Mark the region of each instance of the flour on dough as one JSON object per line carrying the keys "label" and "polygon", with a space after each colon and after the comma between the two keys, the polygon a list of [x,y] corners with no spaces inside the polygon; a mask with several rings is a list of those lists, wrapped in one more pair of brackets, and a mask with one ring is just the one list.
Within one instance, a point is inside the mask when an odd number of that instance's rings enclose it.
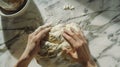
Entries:
{"label": "flour on dough", "polygon": [[[79,31],[80,29],[79,25],[75,23],[71,23],[67,24],[59,24],[55,26],[54,25],[49,33],[48,39],[47,40],[43,46],[42,46],[38,56],[40,60],[42,59],[43,61],[44,59],[48,61],[44,63],[50,62],[47,64],[54,64],[54,63],[58,65],[61,64],[59,65],[66,63],[68,63],[66,65],[70,63],[73,63],[74,62],[68,55],[63,52],[62,48],[70,48],[71,50],[71,47],[69,43],[64,39],[62,35],[61,35],[64,29],[69,30],[71,29],[69,28],[73,28],[75,31]],[[41,63],[43,62],[39,62]]]}

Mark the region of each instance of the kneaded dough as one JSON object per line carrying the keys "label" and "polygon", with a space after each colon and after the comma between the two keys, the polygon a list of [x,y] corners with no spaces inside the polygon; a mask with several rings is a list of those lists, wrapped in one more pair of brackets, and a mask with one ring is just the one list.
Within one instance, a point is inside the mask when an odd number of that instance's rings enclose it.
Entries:
{"label": "kneaded dough", "polygon": [[[71,23],[67,24],[59,24],[55,26],[53,26],[49,33],[48,38],[47,36],[47,40],[43,46],[42,46],[40,51],[37,57],[37,59],[39,63],[44,65],[48,64],[50,65],[47,67],[50,67],[51,64],[51,67],[58,67],[59,65],[65,67],[69,66],[68,65],[73,63],[74,62],[67,54],[63,52],[62,48],[67,48],[71,49],[71,47],[69,43],[65,40],[61,34],[62,34],[64,29],[69,30],[70,30],[71,26],[75,31],[79,31],[80,29],[79,25],[75,23]],[[40,60],[42,60],[45,62],[40,62]],[[46,66],[42,66],[44,67]]]}

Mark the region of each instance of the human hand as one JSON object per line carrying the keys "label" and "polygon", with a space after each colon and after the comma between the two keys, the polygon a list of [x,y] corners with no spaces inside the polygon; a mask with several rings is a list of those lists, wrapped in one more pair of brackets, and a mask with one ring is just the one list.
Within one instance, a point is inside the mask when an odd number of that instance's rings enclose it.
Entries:
{"label": "human hand", "polygon": [[76,32],[72,27],[70,31],[69,31],[65,29],[63,33],[63,38],[64,36],[65,40],[67,40],[70,45],[72,48],[73,49],[69,49],[65,48],[62,50],[66,50],[64,51],[68,54],[74,59],[78,62],[80,63],[85,67],[95,67],[96,65],[91,56],[90,53],[87,42],[82,32],[81,31],[77,32]]}
{"label": "human hand", "polygon": [[46,24],[48,25],[41,26],[28,36],[28,41],[25,52],[27,53],[31,56],[33,56],[37,54],[40,49],[41,44],[44,38],[48,33],[50,30],[51,29],[50,24]]}
{"label": "human hand", "polygon": [[20,58],[16,64],[15,67],[28,67],[28,65],[32,59],[38,52],[40,50],[41,42],[42,42],[44,38],[50,30],[51,29],[50,24],[45,25],[41,26],[28,36],[28,42],[25,50]]}

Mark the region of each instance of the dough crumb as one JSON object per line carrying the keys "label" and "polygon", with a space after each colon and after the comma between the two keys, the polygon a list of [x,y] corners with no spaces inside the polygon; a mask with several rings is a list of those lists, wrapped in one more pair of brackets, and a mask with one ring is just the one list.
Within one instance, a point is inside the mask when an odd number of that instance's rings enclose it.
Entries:
{"label": "dough crumb", "polygon": [[66,4],[68,5],[64,5],[63,8],[65,10],[74,10],[76,8],[72,5]]}

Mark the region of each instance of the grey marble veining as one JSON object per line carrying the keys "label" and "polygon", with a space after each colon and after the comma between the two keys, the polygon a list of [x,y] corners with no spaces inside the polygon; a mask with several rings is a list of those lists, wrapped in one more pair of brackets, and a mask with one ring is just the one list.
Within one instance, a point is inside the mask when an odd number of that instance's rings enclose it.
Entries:
{"label": "grey marble veining", "polygon": [[[21,16],[13,18],[11,18],[1,17],[0,29],[4,28],[8,29],[19,28],[23,28],[25,29],[19,30],[0,30],[0,43],[3,43],[14,37],[15,39],[6,43],[7,44],[0,44],[0,67],[13,67],[19,57],[22,53],[25,48],[25,47],[27,40],[27,35],[39,26],[43,24],[42,22],[46,23],[53,22],[53,24],[62,23],[67,23],[74,22],[79,24],[83,31],[85,35],[89,42],[89,47],[92,55],[97,61],[100,67],[120,67],[120,0],[34,0],[35,4],[33,2],[29,5],[29,9]],[[66,5],[68,4],[72,5],[76,8],[73,10],[65,10],[63,9],[64,5]],[[29,66],[30,67],[40,67],[40,66],[34,59]],[[29,31],[28,28],[33,29]],[[23,27],[27,27],[27,31],[26,28]],[[9,61],[6,60],[10,59],[9,60]],[[9,62],[12,61],[14,62]]]}

